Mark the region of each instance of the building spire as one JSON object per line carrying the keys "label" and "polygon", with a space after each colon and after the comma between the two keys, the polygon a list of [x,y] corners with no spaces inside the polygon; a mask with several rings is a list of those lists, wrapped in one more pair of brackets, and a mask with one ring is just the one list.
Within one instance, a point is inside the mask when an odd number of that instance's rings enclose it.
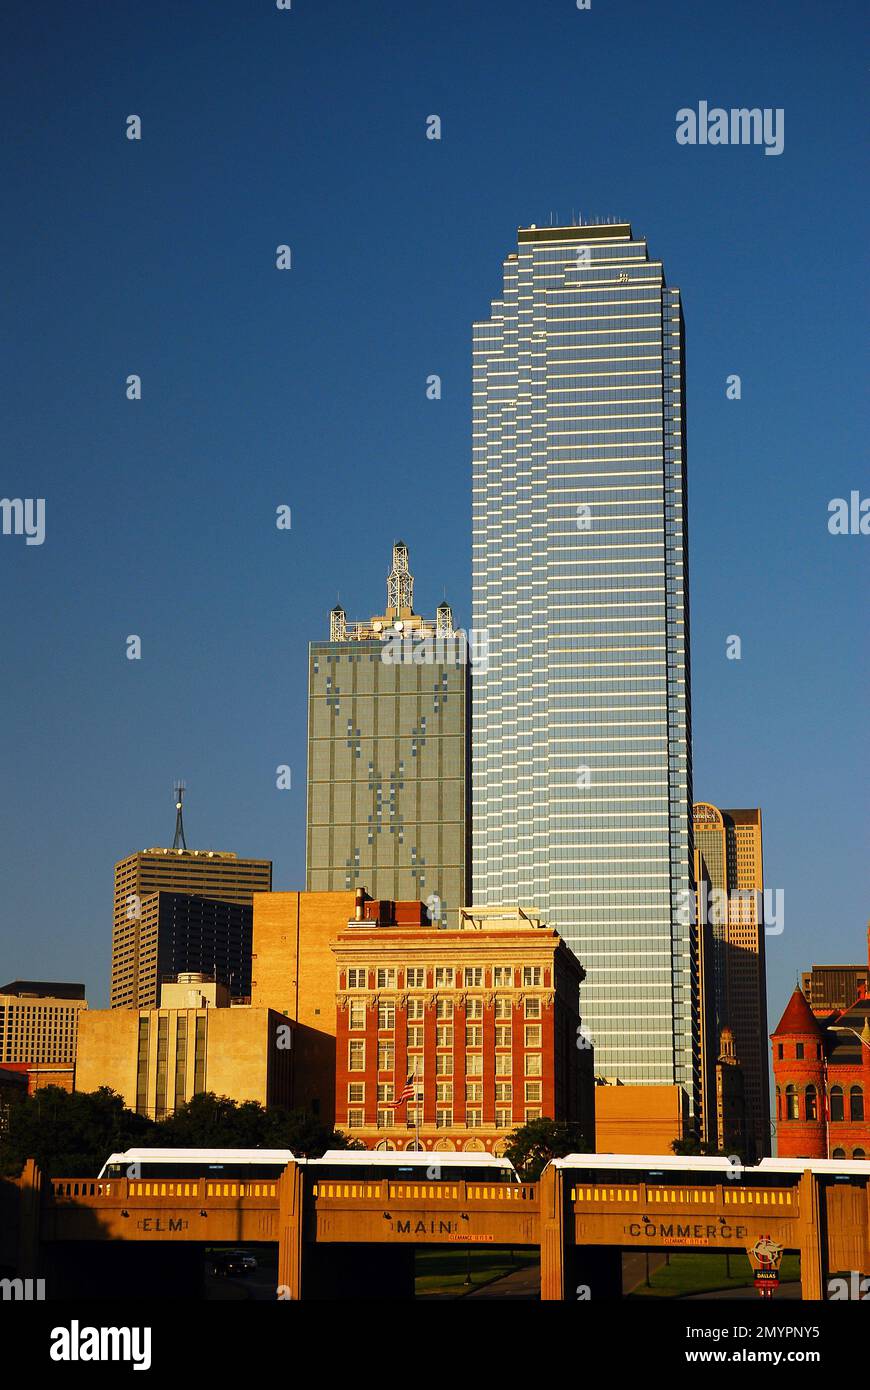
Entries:
{"label": "building spire", "polygon": [[173,844],[173,849],[187,849],[183,824],[183,800],[186,784],[183,780],[173,784],[173,790],[175,797],[176,818],[175,833]]}
{"label": "building spire", "polygon": [[393,544],[392,559],[392,567],[387,582],[387,609],[397,615],[402,609],[413,612],[413,591],[414,581],[409,569],[408,549],[404,541],[398,540]]}

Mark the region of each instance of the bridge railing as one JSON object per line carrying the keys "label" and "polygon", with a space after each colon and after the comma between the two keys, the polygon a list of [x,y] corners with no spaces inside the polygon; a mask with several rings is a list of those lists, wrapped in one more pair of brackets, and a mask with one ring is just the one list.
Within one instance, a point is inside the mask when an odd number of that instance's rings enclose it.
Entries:
{"label": "bridge railing", "polygon": [[723,1185],[697,1186],[654,1184],[609,1184],[575,1183],[570,1187],[570,1200],[578,1210],[593,1207],[623,1207],[627,1209],[682,1207],[701,1211],[715,1207],[737,1207],[757,1211],[766,1211],[784,1216],[797,1216],[799,1211],[798,1188],[751,1188]]}
{"label": "bridge railing", "polygon": [[446,1180],[432,1181],[389,1181],[371,1182],[328,1179],[319,1181],[312,1186],[312,1195],[316,1201],[371,1201],[381,1203],[403,1201],[441,1203],[445,1202],[480,1203],[514,1209],[536,1207],[539,1201],[537,1184],[467,1182]]}
{"label": "bridge railing", "polygon": [[166,1197],[196,1200],[246,1200],[259,1199],[273,1206],[278,1202],[278,1182],[274,1180],[224,1180],[208,1178],[190,1179],[132,1178],[95,1179],[75,1178],[71,1179],[57,1178],[49,1182],[50,1192],[55,1201],[65,1201],[109,1204]]}

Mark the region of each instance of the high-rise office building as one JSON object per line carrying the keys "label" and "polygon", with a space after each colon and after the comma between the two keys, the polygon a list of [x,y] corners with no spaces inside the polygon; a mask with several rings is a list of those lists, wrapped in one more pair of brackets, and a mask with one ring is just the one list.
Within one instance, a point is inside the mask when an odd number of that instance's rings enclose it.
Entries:
{"label": "high-rise office building", "polygon": [[330,614],[330,640],[311,642],[309,661],[307,891],[312,892],[365,888],[376,900],[425,900],[439,926],[458,926],[458,910],[468,899],[468,696],[469,656],[465,634],[455,632],[450,605],[441,603],[432,622],[415,613],[407,547],[399,540],[394,546],[384,614],[352,624],[341,606]]}
{"label": "high-rise office building", "polygon": [[236,996],[250,995],[252,909],[254,892],[271,890],[272,861],[241,858],[230,852],[199,851],[176,847],[148,849],[131,855],[116,864],[115,871],[110,1007],[147,1008],[158,1005],[161,976],[191,971],[211,973]]}
{"label": "high-rise office building", "polygon": [[711,1105],[704,1121],[704,1137],[727,1150],[734,1148],[756,1159],[771,1154],[768,1057],[761,814],[759,809],[722,810],[704,801],[693,806],[694,837],[698,888],[697,929],[711,943],[705,953],[710,965],[703,994],[704,1052],[701,1064],[708,1078],[725,1064],[742,1072],[742,1096],[745,1112],[742,1116],[736,1101],[729,1106],[723,1104],[721,1084],[709,1088],[720,1097],[715,1116]]}
{"label": "high-rise office building", "polygon": [[88,1008],[84,984],[17,980],[0,987],[0,1064],[36,1064],[72,1066],[75,1062],[77,1033],[80,1014]]}
{"label": "high-rise office building", "polygon": [[489,660],[473,681],[473,900],[535,904],[587,969],[583,1014],[596,1046],[596,1071],[627,1083],[680,1084],[694,1097],[698,1023],[690,915],[684,910],[692,888],[691,780],[683,333],[680,292],[667,286],[662,265],[625,223],[520,229],[489,318],[474,327],[473,422],[473,628],[488,635]]}

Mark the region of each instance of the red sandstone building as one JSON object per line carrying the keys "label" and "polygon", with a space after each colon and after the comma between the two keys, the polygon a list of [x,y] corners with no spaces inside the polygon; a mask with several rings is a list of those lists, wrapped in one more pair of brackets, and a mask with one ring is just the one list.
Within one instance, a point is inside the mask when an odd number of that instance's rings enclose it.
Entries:
{"label": "red sandstone building", "polygon": [[772,1038],[776,1101],[777,1149],[780,1157],[865,1158],[870,1154],[870,996],[864,990],[849,1008],[835,1010],[824,1017],[816,1016],[802,990],[796,988]]}
{"label": "red sandstone building", "polygon": [[594,1148],[594,1054],[580,1031],[579,988],[586,972],[556,931],[520,908],[491,907],[460,910],[460,930],[439,930],[429,922],[423,903],[370,901],[358,893],[355,916],[333,943],[337,974],[336,1081],[336,1126],[371,1148],[457,1150],[500,1151],[511,1129],[540,1117],[582,1123]]}

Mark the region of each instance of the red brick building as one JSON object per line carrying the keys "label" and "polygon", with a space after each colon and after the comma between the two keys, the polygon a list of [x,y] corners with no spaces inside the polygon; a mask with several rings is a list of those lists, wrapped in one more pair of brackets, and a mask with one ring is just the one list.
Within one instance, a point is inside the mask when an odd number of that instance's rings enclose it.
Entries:
{"label": "red brick building", "polygon": [[[579,987],[586,972],[557,932],[519,908],[473,908],[460,911],[460,930],[440,930],[430,923],[423,903],[371,901],[359,893],[355,917],[332,944],[337,968],[336,1125],[370,1148],[420,1148],[499,1151],[512,1128],[541,1117],[584,1123],[591,1149],[594,1145],[594,1055],[580,1032]],[[411,1077],[409,1098],[400,1101]]]}
{"label": "red brick building", "polygon": [[780,1157],[865,1158],[870,1154],[870,995],[863,991],[849,1008],[832,1011],[826,1018],[815,1015],[802,989],[796,988],[772,1037],[776,1102],[777,1152]]}

